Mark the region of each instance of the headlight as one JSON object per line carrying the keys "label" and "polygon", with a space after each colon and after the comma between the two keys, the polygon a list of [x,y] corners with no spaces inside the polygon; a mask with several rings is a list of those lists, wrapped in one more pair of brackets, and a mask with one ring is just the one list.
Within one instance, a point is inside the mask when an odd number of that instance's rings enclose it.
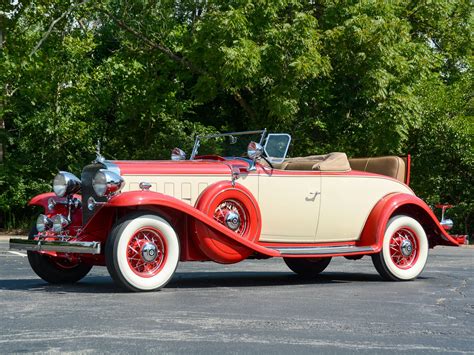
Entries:
{"label": "headlight", "polygon": [[53,225],[53,224],[52,220],[47,217],[46,215],[40,214],[37,219],[36,224],[36,228],[38,232],[43,232],[50,229]]}
{"label": "headlight", "polygon": [[96,174],[92,181],[92,185],[96,194],[100,197],[111,195],[118,192],[122,189],[124,185],[124,181],[122,177],[112,171],[100,169]]}
{"label": "headlight", "polygon": [[60,171],[55,177],[53,181],[53,190],[58,197],[62,197],[73,194],[79,191],[81,187],[81,181],[74,175],[68,172]]}
{"label": "headlight", "polygon": [[62,215],[58,214],[53,217],[52,222],[53,223],[52,228],[55,233],[59,233],[63,231],[70,223],[70,221],[65,217]]}

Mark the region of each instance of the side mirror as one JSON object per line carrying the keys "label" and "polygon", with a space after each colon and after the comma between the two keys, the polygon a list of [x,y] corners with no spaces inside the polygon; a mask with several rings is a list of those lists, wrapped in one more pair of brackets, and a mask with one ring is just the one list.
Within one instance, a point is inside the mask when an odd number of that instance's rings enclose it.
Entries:
{"label": "side mirror", "polygon": [[260,144],[253,141],[251,142],[250,142],[247,148],[247,154],[250,159],[255,160],[259,158],[263,153],[263,148]]}
{"label": "side mirror", "polygon": [[185,160],[186,158],[186,153],[182,150],[179,148],[174,148],[171,153],[171,160],[176,161]]}
{"label": "side mirror", "polygon": [[255,164],[256,160],[262,156],[264,150],[263,149],[262,145],[253,141],[251,142],[250,142],[247,148],[247,154],[250,159],[252,159],[252,161],[249,166],[248,171],[255,171],[256,169]]}

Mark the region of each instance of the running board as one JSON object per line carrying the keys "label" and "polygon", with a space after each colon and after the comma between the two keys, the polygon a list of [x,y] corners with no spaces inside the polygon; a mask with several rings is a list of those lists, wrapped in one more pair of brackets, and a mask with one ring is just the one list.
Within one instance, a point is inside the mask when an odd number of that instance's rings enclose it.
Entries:
{"label": "running board", "polygon": [[278,251],[282,256],[287,255],[315,255],[338,254],[344,254],[365,253],[374,252],[374,248],[369,247],[343,246],[335,246],[331,247],[271,247],[269,248]]}

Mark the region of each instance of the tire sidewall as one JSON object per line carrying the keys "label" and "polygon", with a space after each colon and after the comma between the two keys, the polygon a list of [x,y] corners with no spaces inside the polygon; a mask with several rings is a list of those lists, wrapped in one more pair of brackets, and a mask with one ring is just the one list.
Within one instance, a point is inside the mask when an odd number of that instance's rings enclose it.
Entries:
{"label": "tire sidewall", "polygon": [[[414,219],[407,216],[402,215],[393,217],[389,221],[385,233],[381,252],[384,265],[387,271],[395,278],[401,280],[411,280],[416,278],[423,270],[426,264],[428,253],[428,242],[426,234],[422,226]],[[418,256],[413,266],[407,269],[401,269],[392,260],[390,252],[390,243],[392,235],[401,228],[409,228],[415,235],[418,245]]]}
{"label": "tire sidewall", "polygon": [[[117,232],[115,236],[113,247],[113,258],[115,270],[123,283],[129,288],[142,291],[150,291],[158,289],[166,285],[171,279],[177,267],[179,259],[180,249],[178,238],[175,231],[167,221],[160,217],[155,215],[146,214],[138,216],[125,222]],[[128,261],[127,254],[128,243],[137,231],[146,227],[150,227],[159,230],[165,240],[167,246],[164,264],[162,268],[157,275],[150,277],[142,277],[133,271]]]}

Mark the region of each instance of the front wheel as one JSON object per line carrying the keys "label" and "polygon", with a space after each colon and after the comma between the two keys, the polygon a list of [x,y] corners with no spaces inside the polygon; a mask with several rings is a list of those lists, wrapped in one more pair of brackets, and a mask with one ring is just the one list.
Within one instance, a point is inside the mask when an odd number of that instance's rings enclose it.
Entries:
{"label": "front wheel", "polygon": [[[74,283],[82,279],[88,274],[92,267],[93,266],[76,261],[71,261],[65,258],[58,258],[32,251],[27,251],[28,260],[32,269],[40,278],[49,283],[54,284],[63,284]],[[37,233],[36,227],[33,227],[30,232],[28,239],[32,240]]]}
{"label": "front wheel", "polygon": [[127,216],[116,224],[109,236],[106,245],[105,252],[107,269],[116,283],[124,288],[134,291],[153,291],[164,287],[171,279],[178,265],[180,250],[178,238],[174,230],[168,222],[159,216],[147,213],[140,213]]}
{"label": "front wheel", "polygon": [[315,276],[324,271],[331,261],[331,257],[322,257],[320,258],[284,258],[285,262],[290,269],[297,274],[302,276],[309,277]]}
{"label": "front wheel", "polygon": [[391,218],[388,222],[384,236],[382,249],[379,253],[371,255],[375,267],[383,279],[390,281],[405,281],[415,279],[423,270],[427,261],[428,251],[428,242],[426,234],[419,222],[408,216],[401,215]]}

